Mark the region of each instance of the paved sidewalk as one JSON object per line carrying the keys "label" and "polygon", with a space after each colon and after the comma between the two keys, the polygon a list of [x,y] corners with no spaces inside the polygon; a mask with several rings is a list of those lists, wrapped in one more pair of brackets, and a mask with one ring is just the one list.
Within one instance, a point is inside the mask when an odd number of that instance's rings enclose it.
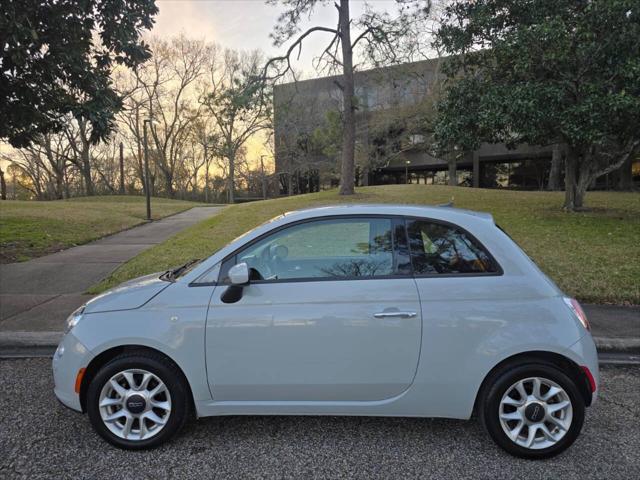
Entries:
{"label": "paved sidewalk", "polygon": [[627,307],[604,305],[598,305],[588,304],[583,307],[591,325],[592,332],[599,350],[604,351],[618,351],[640,353],[640,306]]}
{"label": "paved sidewalk", "polygon": [[92,297],[84,294],[87,289],[104,278],[122,264],[148,248],[160,243],[189,226],[216,215],[223,207],[196,207],[189,210],[106,237],[88,244],[72,248],[26,262],[0,265],[0,345],[13,337],[26,339],[27,343],[49,345],[59,338],[65,318],[76,308]]}

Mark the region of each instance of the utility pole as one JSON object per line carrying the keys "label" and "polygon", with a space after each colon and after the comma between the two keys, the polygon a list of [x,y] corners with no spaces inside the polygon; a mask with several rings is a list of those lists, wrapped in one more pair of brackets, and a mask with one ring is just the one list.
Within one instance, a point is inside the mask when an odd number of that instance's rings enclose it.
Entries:
{"label": "utility pole", "polygon": [[150,184],[149,172],[148,151],[147,124],[152,122],[152,120],[148,118],[143,120],[144,153],[145,182],[146,204],[146,210],[147,220],[151,221]]}
{"label": "utility pole", "polygon": [[120,194],[124,195],[125,191],[124,169],[123,145],[123,144],[124,143],[120,142],[119,147],[119,156],[120,178]]}
{"label": "utility pole", "polygon": [[267,195],[267,189],[266,182],[263,158],[267,155],[261,155],[260,157],[262,184],[262,193],[263,199],[265,199],[266,201]]}

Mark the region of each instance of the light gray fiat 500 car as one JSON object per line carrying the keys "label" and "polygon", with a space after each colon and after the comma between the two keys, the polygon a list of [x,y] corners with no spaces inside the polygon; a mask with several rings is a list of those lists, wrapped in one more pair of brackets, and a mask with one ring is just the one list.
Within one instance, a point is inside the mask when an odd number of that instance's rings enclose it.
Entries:
{"label": "light gray fiat 500 car", "polygon": [[191,412],[199,417],[221,415],[348,415],[470,418],[475,411],[494,441],[508,452],[522,457],[541,458],[558,454],[573,443],[581,430],[586,407],[595,401],[598,382],[597,354],[586,317],[577,301],[564,295],[486,214],[443,207],[366,205],[328,207],[284,214],[241,236],[208,258],[166,272],[134,280],[91,300],[68,318],[66,332],[53,359],[56,396],[69,408],[87,413],[95,431],[116,446],[132,449],[155,447],[175,435]]}

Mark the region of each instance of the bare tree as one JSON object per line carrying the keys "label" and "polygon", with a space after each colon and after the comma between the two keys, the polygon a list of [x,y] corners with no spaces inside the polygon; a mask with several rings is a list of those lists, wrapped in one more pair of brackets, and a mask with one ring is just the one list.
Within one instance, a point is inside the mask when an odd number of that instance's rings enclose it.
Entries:
{"label": "bare tree", "polygon": [[68,183],[65,181],[68,164],[68,158],[70,147],[63,134],[48,134],[37,137],[28,149],[41,163],[44,170],[50,179],[48,183],[54,187],[52,189],[54,198],[59,199],[70,196],[69,187]]}
{"label": "bare tree", "polygon": [[[204,166],[204,201],[209,203],[211,190],[210,175],[211,166],[214,155],[219,154],[220,146],[220,133],[212,117],[204,114],[208,113],[206,108],[201,115],[193,122],[191,129],[191,138],[193,153],[193,159],[192,163],[193,169],[197,169],[194,173],[194,181],[197,182],[197,171]],[[197,158],[201,159],[201,161],[195,159]]]}
{"label": "bare tree", "polygon": [[[199,105],[193,100],[195,84],[204,73],[205,62],[209,55],[210,48],[201,41],[191,40],[183,36],[179,36],[168,41],[153,39],[149,42],[154,55],[151,60],[141,65],[135,72],[137,95],[130,95],[131,115],[126,115],[125,122],[139,144],[144,118],[151,118],[155,122],[149,133],[153,148],[151,155],[163,179],[165,192],[170,198],[175,196],[174,182],[176,171],[182,168],[179,163],[183,161],[183,151],[188,144],[189,126],[199,113]],[[140,157],[140,147],[138,147],[138,157]],[[140,102],[140,94],[144,100]]]}
{"label": "bare tree", "polygon": [[[264,66],[264,77],[269,80],[275,80],[292,71],[291,64],[291,56],[296,52],[300,56],[303,40],[313,33],[329,33],[331,38],[323,52],[316,61],[316,65],[328,69],[341,69],[340,87],[343,99],[342,110],[343,133],[342,134],[340,195],[354,194],[355,176],[355,143],[356,139],[355,120],[356,103],[354,93],[354,74],[357,66],[354,62],[354,51],[360,50],[367,64],[376,66],[401,62],[410,59],[419,51],[420,41],[420,28],[428,17],[431,5],[430,0],[397,0],[398,9],[397,15],[392,16],[385,12],[379,12],[366,5],[364,14],[355,19],[351,17],[349,0],[339,0],[334,3],[337,13],[337,20],[334,26],[314,26],[300,34],[300,25],[304,18],[310,17],[316,7],[329,4],[329,0],[268,0],[272,4],[282,3],[287,9],[279,16],[272,38],[276,46],[281,46],[296,37],[284,55],[272,58]],[[356,31],[352,40],[352,29]]]}
{"label": "bare tree", "polygon": [[146,187],[143,160],[143,121],[147,114],[148,98],[141,84],[139,75],[127,70],[118,72],[114,77],[114,81],[118,94],[122,97],[123,107],[118,116],[118,130],[129,153],[129,162],[134,174],[144,193]]}
{"label": "bare tree", "polygon": [[221,58],[213,57],[209,65],[209,84],[200,97],[200,101],[214,119],[219,133],[217,149],[220,157],[227,161],[225,168],[228,180],[228,202],[235,203],[235,164],[238,153],[243,147],[248,139],[270,125],[271,106],[261,76],[262,59],[258,52],[244,54],[231,50],[226,50]]}
{"label": "bare tree", "polygon": [[29,190],[39,199],[61,199],[70,196],[67,171],[69,166],[69,152],[71,147],[67,141],[64,134],[54,134],[50,133],[36,136],[28,147],[3,155],[4,159],[8,161],[22,172],[21,176],[30,179],[24,182],[20,185]]}
{"label": "bare tree", "polygon": [[[118,130],[102,143],[92,144],[92,125],[83,117],[69,117],[64,120],[65,128],[61,134],[42,136],[27,149],[12,151],[9,159],[24,193],[42,199],[61,198],[83,193],[88,195],[120,192],[120,180],[124,177],[125,191],[135,192],[145,187],[143,130],[144,120],[151,118],[155,123],[148,130],[151,193],[170,197],[199,198],[203,195],[208,202],[213,193],[219,200],[221,189],[220,170],[227,185],[226,190],[233,202],[235,183],[243,188],[250,184],[245,149],[247,140],[270,125],[270,102],[260,74],[263,61],[257,52],[247,54],[229,51],[220,56],[215,45],[180,37],[168,40],[150,39],[153,57],[132,71],[123,69],[114,73],[114,83],[124,106],[118,117]],[[120,174],[119,143],[125,144],[124,175]],[[240,164],[241,177],[237,183],[234,177],[236,162]]]}
{"label": "bare tree", "polygon": [[45,169],[43,168],[41,159],[39,155],[25,149],[21,149],[9,156],[3,154],[3,158],[9,161],[13,177],[22,188],[32,193],[35,198],[39,200],[45,200],[47,188],[48,180]]}
{"label": "bare tree", "polygon": [[94,184],[92,176],[92,170],[91,166],[92,162],[91,154],[93,145],[91,141],[92,133],[92,128],[91,123],[85,118],[79,117],[75,119],[69,119],[64,128],[64,133],[71,148],[70,155],[66,158],[77,167],[82,176],[85,194],[91,196],[95,194]]}

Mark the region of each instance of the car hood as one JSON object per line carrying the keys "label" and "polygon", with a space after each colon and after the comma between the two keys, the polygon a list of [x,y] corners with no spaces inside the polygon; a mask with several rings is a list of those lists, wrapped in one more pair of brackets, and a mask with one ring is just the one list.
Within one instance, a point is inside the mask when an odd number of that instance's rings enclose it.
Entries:
{"label": "car hood", "polygon": [[93,298],[86,304],[84,313],[94,313],[107,311],[128,310],[138,308],[145,304],[152,298],[171,285],[171,282],[164,281],[160,279],[161,272],[158,272],[128,281]]}

